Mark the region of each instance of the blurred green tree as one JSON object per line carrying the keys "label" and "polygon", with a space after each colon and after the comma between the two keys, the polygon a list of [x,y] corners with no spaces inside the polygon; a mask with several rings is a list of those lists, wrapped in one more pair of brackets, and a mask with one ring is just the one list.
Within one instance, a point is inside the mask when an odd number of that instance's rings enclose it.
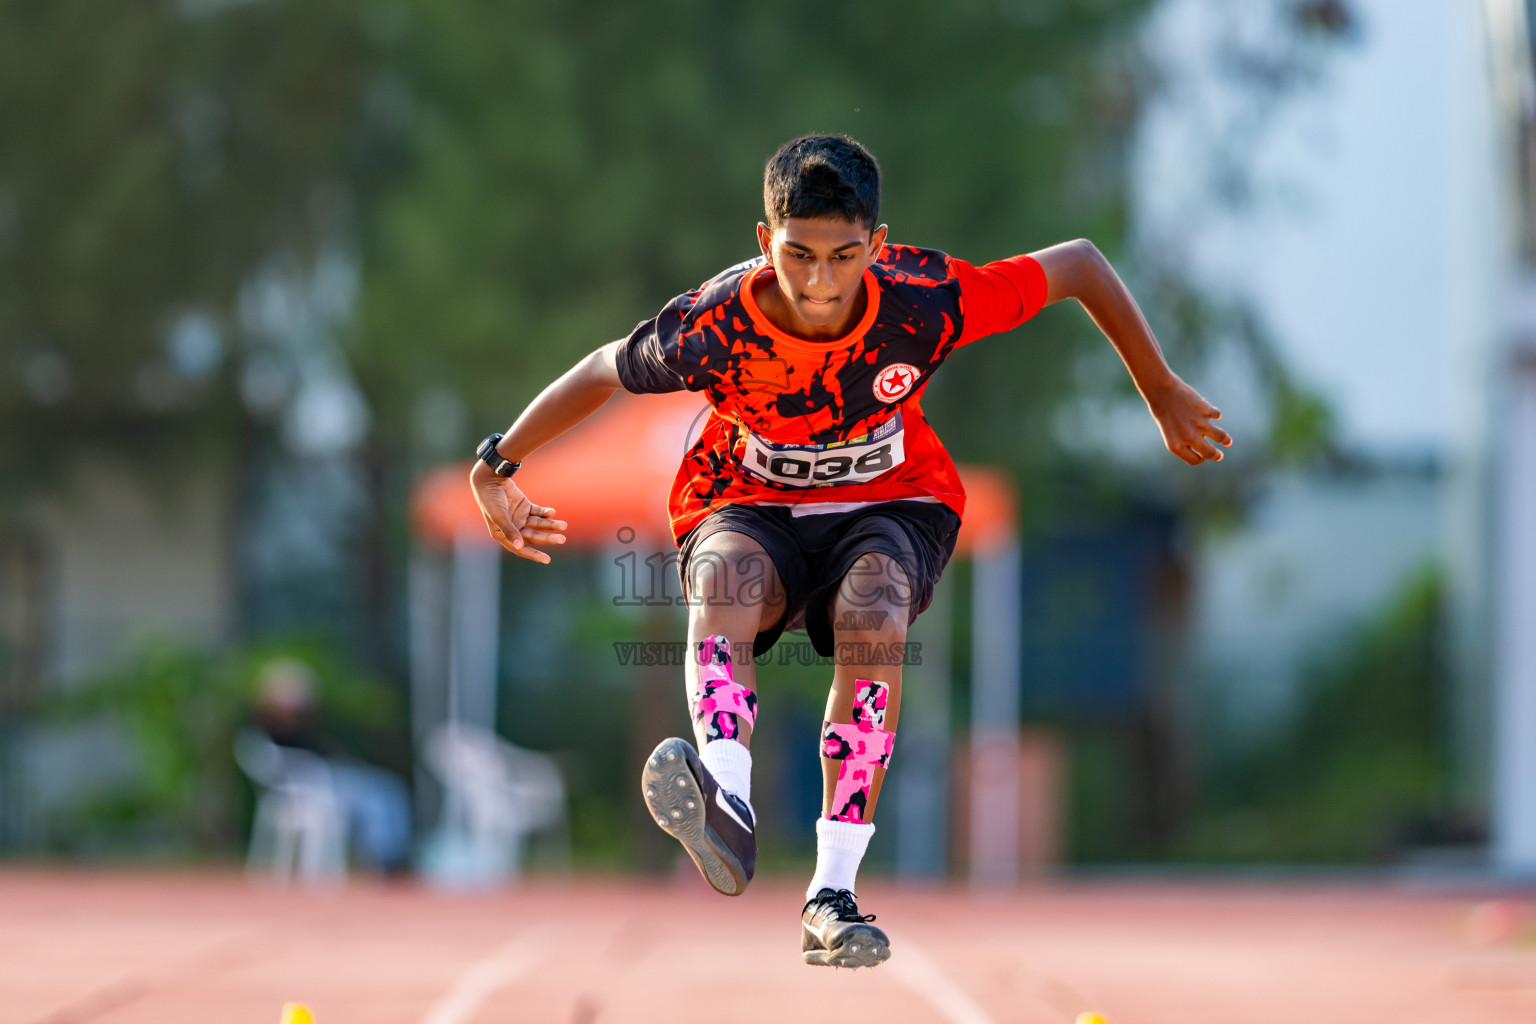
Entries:
{"label": "blurred green tree", "polygon": [[[0,474],[10,503],[33,484],[85,459],[132,456],[159,438],[180,449],[228,436],[237,418],[234,309],[240,289],[263,262],[284,256],[303,258],[334,239],[331,192],[358,177],[360,136],[373,62],[361,5],[351,0],[313,0],[303,3],[234,3],[215,0],[101,5],[75,0],[8,0],[0,6],[0,260]],[[152,447],[155,462],[164,461],[166,447]]]}

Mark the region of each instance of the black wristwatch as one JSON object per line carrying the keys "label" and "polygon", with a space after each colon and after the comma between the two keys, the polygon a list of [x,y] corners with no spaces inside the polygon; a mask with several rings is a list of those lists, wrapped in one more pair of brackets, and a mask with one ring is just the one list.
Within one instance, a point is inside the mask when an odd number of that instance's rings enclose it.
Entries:
{"label": "black wristwatch", "polygon": [[481,442],[477,448],[476,453],[478,458],[492,468],[494,472],[503,477],[510,478],[520,467],[520,462],[510,462],[501,457],[497,450],[497,446],[504,436],[500,433],[492,433]]}

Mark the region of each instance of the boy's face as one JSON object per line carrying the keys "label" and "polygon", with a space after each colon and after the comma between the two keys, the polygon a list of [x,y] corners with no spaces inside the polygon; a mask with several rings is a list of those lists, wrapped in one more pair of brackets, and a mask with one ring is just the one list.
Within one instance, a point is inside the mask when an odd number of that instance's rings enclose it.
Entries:
{"label": "boy's face", "polygon": [[862,225],[840,218],[787,218],[776,229],[760,222],[757,229],[761,251],[774,268],[778,289],[790,311],[808,326],[823,329],[851,319],[862,287],[862,272],[877,259],[888,230],[884,224],[871,232]]}

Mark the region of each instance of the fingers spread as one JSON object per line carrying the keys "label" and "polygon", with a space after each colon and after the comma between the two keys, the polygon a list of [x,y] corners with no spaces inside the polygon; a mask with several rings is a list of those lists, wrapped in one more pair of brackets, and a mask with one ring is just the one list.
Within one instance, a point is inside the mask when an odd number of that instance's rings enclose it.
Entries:
{"label": "fingers spread", "polygon": [[558,545],[566,543],[566,538],[564,534],[551,532],[531,530],[525,528],[522,535],[526,542],[537,545]]}

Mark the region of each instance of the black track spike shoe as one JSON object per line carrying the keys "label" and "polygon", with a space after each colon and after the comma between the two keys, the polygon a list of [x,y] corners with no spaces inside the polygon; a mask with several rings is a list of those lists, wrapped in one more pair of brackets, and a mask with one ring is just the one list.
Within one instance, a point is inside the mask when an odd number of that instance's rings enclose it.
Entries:
{"label": "black track spike shoe", "polygon": [[890,957],[889,939],[883,931],[869,923],[875,920],[875,915],[860,915],[852,891],[823,888],[805,906],[802,913],[802,957],[806,964],[853,968],[878,966]]}
{"label": "black track spike shoe", "polygon": [[727,896],[741,895],[754,874],[756,854],[755,819],[747,803],[719,787],[691,744],[675,736],[660,743],[647,760],[642,773],[642,792],[653,821],[671,836],[678,839],[711,886]]}

